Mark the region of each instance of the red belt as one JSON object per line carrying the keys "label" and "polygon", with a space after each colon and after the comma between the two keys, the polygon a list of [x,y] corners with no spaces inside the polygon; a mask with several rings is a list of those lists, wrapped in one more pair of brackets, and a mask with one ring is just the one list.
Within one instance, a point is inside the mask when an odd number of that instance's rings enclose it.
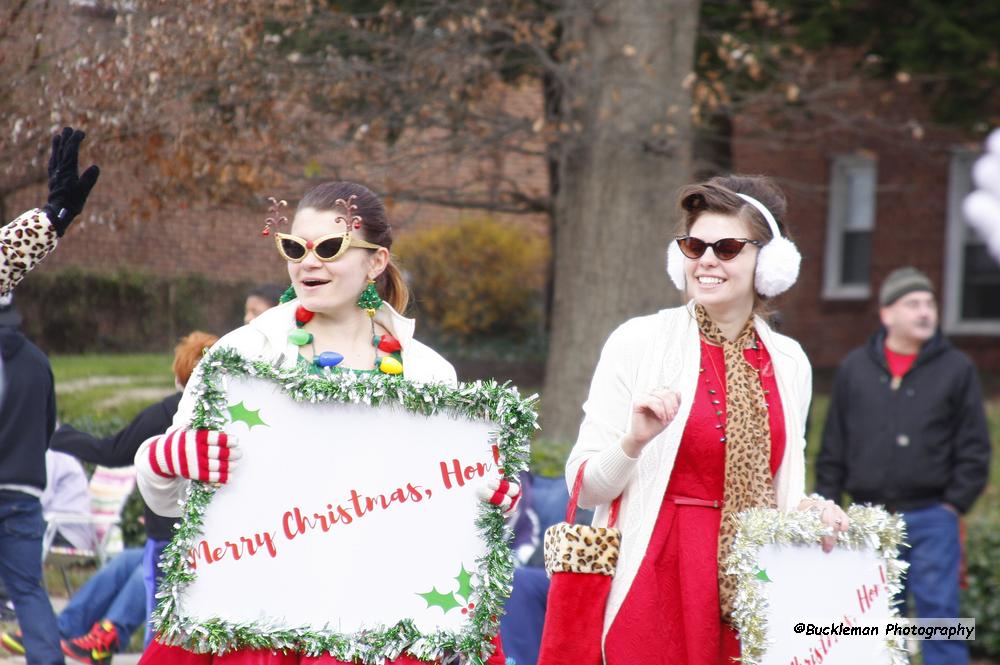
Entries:
{"label": "red belt", "polygon": [[723,501],[719,500],[707,500],[681,496],[668,494],[664,497],[678,505],[704,507],[718,509],[722,509]]}

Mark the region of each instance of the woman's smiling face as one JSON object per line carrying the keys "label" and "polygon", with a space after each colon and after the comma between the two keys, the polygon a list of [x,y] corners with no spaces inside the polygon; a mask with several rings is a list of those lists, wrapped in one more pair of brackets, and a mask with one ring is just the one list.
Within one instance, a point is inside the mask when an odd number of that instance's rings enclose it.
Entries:
{"label": "woman's smiling face", "polygon": [[[288,272],[300,303],[309,310],[320,313],[333,311],[355,303],[366,285],[373,267],[373,252],[367,249],[351,247],[335,261],[327,262],[320,261],[313,251],[308,251],[301,262],[288,262]],[[296,213],[290,233],[311,242],[323,236],[348,231],[343,215],[336,211],[320,211],[313,208],[303,208]]]}
{"label": "woman's smiling face", "polygon": [[[752,305],[754,300],[754,280],[758,248],[750,243],[746,243],[738,255],[731,260],[722,261],[716,256],[713,248],[709,247],[699,259],[684,258],[687,294],[702,305],[710,308]],[[736,216],[707,212],[701,214],[689,230],[688,235],[709,243],[725,238],[751,238],[750,230],[745,222]]]}

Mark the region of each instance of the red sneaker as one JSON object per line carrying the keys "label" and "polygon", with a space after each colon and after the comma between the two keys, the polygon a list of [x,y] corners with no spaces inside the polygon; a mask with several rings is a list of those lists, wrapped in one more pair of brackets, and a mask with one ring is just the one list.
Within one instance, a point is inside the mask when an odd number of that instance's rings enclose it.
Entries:
{"label": "red sneaker", "polygon": [[0,644],[4,649],[13,654],[22,656],[26,653],[23,644],[23,633],[18,629],[16,632],[10,633],[6,632],[0,633]]}
{"label": "red sneaker", "polygon": [[110,664],[112,655],[119,650],[120,642],[116,627],[108,620],[104,620],[94,624],[90,632],[85,635],[69,640],[61,640],[62,651],[68,658],[90,665],[99,665]]}

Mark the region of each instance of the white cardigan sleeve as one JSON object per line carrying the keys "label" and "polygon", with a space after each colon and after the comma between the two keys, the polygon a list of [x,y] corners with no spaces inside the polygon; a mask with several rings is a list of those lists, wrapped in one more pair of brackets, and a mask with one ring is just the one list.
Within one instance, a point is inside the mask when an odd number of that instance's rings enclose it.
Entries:
{"label": "white cardigan sleeve", "polygon": [[201,367],[200,363],[195,369],[185,387],[171,426],[166,433],[149,438],[140,445],[135,457],[135,466],[137,473],[137,485],[144,500],[154,513],[167,517],[181,517],[182,507],[190,481],[182,477],[166,478],[155,473],[150,462],[150,447],[154,441],[174,431],[185,428],[192,419],[196,400],[194,390],[201,380]]}
{"label": "white cardigan sleeve", "polygon": [[629,426],[638,367],[642,355],[644,326],[640,324],[641,319],[633,319],[621,325],[610,335],[603,348],[592,381],[588,398],[583,406],[584,414],[577,441],[570,454],[566,466],[566,481],[571,491],[580,465],[587,461],[579,502],[580,507],[588,508],[607,503],[620,495],[634,472],[638,459],[627,456],[620,444]]}
{"label": "white cardigan sleeve", "polygon": [[[164,435],[158,435],[144,441],[138,449],[134,460],[137,473],[137,485],[146,503],[153,512],[166,517],[181,517],[183,509],[182,505],[190,482],[183,477],[165,478],[153,472],[149,456],[150,447],[155,440],[171,432],[188,427],[193,419],[197,397],[195,392],[202,379],[202,366],[200,362],[195,368],[185,387],[171,426]],[[212,348],[228,347],[233,348],[248,357],[259,357],[268,347],[264,336],[249,326],[244,326],[222,337]]]}

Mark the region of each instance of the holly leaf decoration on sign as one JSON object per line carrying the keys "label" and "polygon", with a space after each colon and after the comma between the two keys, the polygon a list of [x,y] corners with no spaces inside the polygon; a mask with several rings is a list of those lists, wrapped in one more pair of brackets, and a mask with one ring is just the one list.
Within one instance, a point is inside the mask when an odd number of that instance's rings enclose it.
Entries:
{"label": "holly leaf decoration on sign", "polygon": [[267,427],[267,425],[259,416],[260,409],[256,410],[251,410],[247,409],[243,402],[227,407],[233,423],[239,422],[243,422],[247,425],[249,429],[255,426],[259,425]]}
{"label": "holly leaf decoration on sign", "polygon": [[441,608],[445,614],[452,609],[459,607],[462,604],[456,600],[452,592],[445,594],[438,591],[435,586],[430,592],[416,594],[425,599],[428,605],[428,608],[436,606]]}
{"label": "holly leaf decoration on sign", "polygon": [[463,563],[460,574],[455,578],[459,584],[459,588],[454,594],[468,601],[470,599],[472,588],[471,582],[472,578],[471,573],[465,569]]}
{"label": "holly leaf decoration on sign", "polygon": [[765,582],[774,582],[769,577],[765,569],[758,569],[755,575],[756,579]]}

